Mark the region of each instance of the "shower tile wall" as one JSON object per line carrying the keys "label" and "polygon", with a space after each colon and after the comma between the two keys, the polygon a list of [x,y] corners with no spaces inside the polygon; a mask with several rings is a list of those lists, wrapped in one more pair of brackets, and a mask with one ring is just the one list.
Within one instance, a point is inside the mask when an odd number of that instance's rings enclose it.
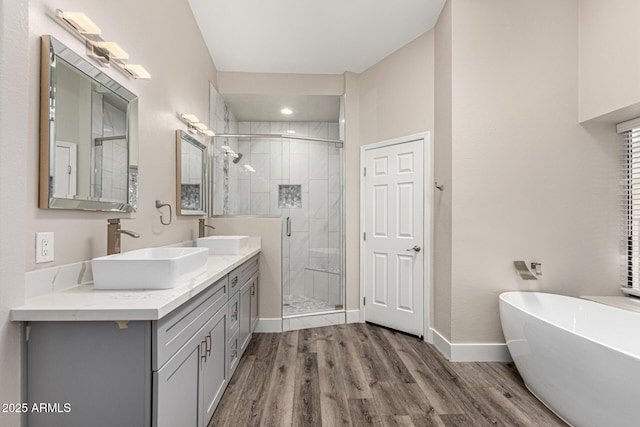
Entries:
{"label": "shower tile wall", "polygon": [[[283,240],[283,265],[290,267],[283,272],[283,293],[304,296],[329,302],[332,306],[342,304],[342,294],[340,287],[340,151],[331,143],[279,138],[269,139],[239,139],[237,148],[243,155],[242,160],[231,168],[237,172],[237,214],[273,215],[291,219],[292,236]],[[298,135],[335,139],[339,138],[338,123],[316,122],[239,122],[238,129],[241,134],[284,134],[292,130]],[[298,208],[279,208],[279,188],[281,184],[300,185],[302,206]],[[243,165],[251,165],[256,172],[248,172]]]}
{"label": "shower tile wall", "polygon": [[[233,166],[230,158],[221,147],[226,145],[236,152],[245,152],[239,148],[237,138],[215,138],[213,146],[215,165],[215,171],[213,179],[214,214],[220,215],[224,214],[227,215],[237,214],[239,199],[234,195],[238,193],[238,168]],[[210,114],[209,121],[211,129],[216,133],[239,133],[238,122],[233,113],[226,104],[223,97],[212,87],[210,89]],[[225,175],[225,170],[229,172]]]}
{"label": "shower tile wall", "polygon": [[128,183],[128,159],[127,140],[123,139],[104,141],[96,144],[95,138],[126,135],[126,113],[107,102],[102,94],[93,91],[92,96],[92,142],[92,157],[91,196],[101,199],[120,202],[127,201],[129,188]]}

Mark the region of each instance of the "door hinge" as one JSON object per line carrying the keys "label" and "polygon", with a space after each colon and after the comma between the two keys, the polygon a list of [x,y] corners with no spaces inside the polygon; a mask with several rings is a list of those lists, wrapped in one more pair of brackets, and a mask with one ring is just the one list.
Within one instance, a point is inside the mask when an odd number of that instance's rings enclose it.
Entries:
{"label": "door hinge", "polygon": [[366,168],[364,168],[363,173],[364,176],[366,176]]}
{"label": "door hinge", "polygon": [[367,241],[366,240],[366,232],[363,232],[363,240]]}
{"label": "door hinge", "polygon": [[363,306],[366,305],[366,297],[363,297]]}

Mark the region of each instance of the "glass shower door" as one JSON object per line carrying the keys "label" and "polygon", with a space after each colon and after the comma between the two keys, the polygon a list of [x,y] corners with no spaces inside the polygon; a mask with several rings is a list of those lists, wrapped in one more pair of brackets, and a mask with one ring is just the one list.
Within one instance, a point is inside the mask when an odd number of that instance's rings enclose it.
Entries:
{"label": "glass shower door", "polygon": [[[286,205],[287,215],[284,221],[283,250],[289,254],[283,254],[283,317],[340,311],[344,306],[341,247],[342,235],[341,206],[341,151],[332,144],[322,141],[312,141],[291,139],[288,159],[289,175],[286,183],[280,184],[278,189],[279,203]],[[288,271],[284,271],[285,264],[289,266]]]}

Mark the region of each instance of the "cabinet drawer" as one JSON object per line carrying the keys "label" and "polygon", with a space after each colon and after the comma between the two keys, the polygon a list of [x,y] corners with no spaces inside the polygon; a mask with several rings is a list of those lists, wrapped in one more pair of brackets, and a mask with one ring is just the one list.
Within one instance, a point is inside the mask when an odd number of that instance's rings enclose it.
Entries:
{"label": "cabinet drawer", "polygon": [[258,271],[259,263],[259,255],[256,255],[230,272],[229,277],[230,289],[229,294],[232,295],[248,280]]}
{"label": "cabinet drawer", "polygon": [[238,331],[236,331],[229,340],[228,345],[228,363],[229,371],[228,378],[231,378],[237,367],[240,359],[239,344],[238,336]]}
{"label": "cabinet drawer", "polygon": [[191,300],[182,305],[165,317],[153,323],[152,337],[153,343],[152,369],[156,370],[161,367],[205,324],[208,319],[227,303],[228,297],[228,277],[226,276],[213,284],[206,290]]}
{"label": "cabinet drawer", "polygon": [[228,307],[229,316],[228,325],[229,325],[228,334],[230,337],[238,329],[239,321],[240,310],[239,303],[239,293],[236,292],[233,296],[230,297]]}

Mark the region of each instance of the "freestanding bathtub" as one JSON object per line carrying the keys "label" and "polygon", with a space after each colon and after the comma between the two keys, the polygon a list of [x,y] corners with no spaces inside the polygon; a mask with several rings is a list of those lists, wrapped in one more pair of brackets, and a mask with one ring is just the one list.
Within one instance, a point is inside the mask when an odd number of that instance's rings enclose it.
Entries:
{"label": "freestanding bathtub", "polygon": [[558,295],[534,292],[507,292],[500,295],[500,314],[502,326],[510,353],[527,387],[534,395],[568,423],[577,427],[640,426],[640,314],[586,300]]}

